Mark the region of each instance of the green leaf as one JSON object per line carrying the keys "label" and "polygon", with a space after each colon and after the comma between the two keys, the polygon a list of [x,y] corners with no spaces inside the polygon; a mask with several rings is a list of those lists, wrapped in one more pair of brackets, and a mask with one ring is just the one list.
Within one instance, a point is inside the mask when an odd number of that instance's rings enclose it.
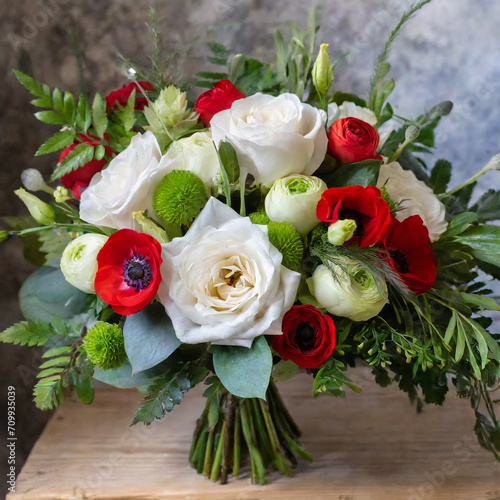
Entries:
{"label": "green leaf", "polygon": [[466,303],[473,307],[475,306],[481,310],[500,311],[500,306],[495,299],[481,295],[470,293],[460,293],[460,295]]}
{"label": "green leaf", "polygon": [[152,383],[148,388],[148,393],[145,397],[131,425],[142,422],[147,425],[151,424],[155,419],[160,419],[168,412],[172,411],[174,407],[182,402],[185,393],[206,377],[208,371],[202,367],[192,366],[181,361],[173,364],[164,375],[152,381]]}
{"label": "green leaf", "polygon": [[127,132],[131,130],[135,123],[135,117],[134,112],[135,104],[136,90],[135,87],[129,98],[125,107],[120,111],[116,113],[120,120],[124,129]]}
{"label": "green leaf", "polygon": [[457,323],[457,335],[456,340],[455,359],[456,363],[459,363],[463,356],[465,347],[466,337],[466,333],[463,324],[460,319]]}
{"label": "green leaf", "polygon": [[53,335],[49,324],[42,321],[22,321],[13,325],[0,333],[0,342],[9,343],[16,345],[40,346],[44,345]]}
{"label": "green leaf", "polygon": [[70,360],[71,360],[71,356],[59,356],[61,357],[52,358],[40,365],[40,368],[43,369],[49,368],[57,366],[66,366],[68,365]]}
{"label": "green leaf", "polygon": [[490,188],[470,209],[471,211],[475,212],[478,216],[480,222],[496,221],[500,219],[500,191],[496,191]]}
{"label": "green leaf", "polygon": [[324,180],[328,187],[342,187],[354,185],[360,185],[366,187],[369,185],[376,185],[378,178],[380,167],[383,161],[375,160],[366,160],[345,165],[337,170],[324,176]]}
{"label": "green leaf", "polygon": [[92,124],[95,133],[99,138],[103,138],[105,132],[107,128],[108,122],[106,111],[106,100],[98,93],[96,93],[94,99],[92,109]]}
{"label": "green leaf", "polygon": [[91,110],[87,100],[84,95],[80,95],[77,106],[75,122],[76,128],[86,134],[91,124],[92,116]]}
{"label": "green leaf", "polygon": [[156,365],[170,356],[181,344],[180,340],[176,337],[175,332],[170,319],[167,315],[163,306],[159,303],[153,303],[135,314],[127,317],[123,329],[123,333],[125,341],[125,349],[133,369],[134,373],[143,371]]}
{"label": "green leaf", "polygon": [[451,175],[452,167],[451,163],[445,160],[438,160],[435,164],[431,172],[430,180],[429,181],[429,185],[433,190],[437,194],[445,193],[448,185],[451,179]]}
{"label": "green leaf", "polygon": [[356,393],[360,393],[361,389],[355,385],[353,381],[345,374],[347,368],[345,364],[335,359],[329,359],[317,373],[313,385],[313,395],[316,397],[322,394],[327,394],[344,398],[345,396],[344,385]]}
{"label": "green leaf", "polygon": [[49,410],[61,404],[64,400],[64,394],[62,386],[62,382],[59,376],[55,376],[41,379],[34,389],[34,402],[37,407],[42,410]]}
{"label": "green leaf", "polygon": [[129,361],[125,360],[121,366],[117,368],[105,370],[95,367],[93,376],[95,379],[110,385],[123,389],[134,388],[149,383],[152,377],[148,376],[149,370],[132,374],[132,367]]}
{"label": "green leaf", "polygon": [[76,135],[73,130],[68,129],[60,132],[56,133],[51,137],[39,148],[35,154],[37,156],[52,153],[64,149],[72,144]]}
{"label": "green leaf", "polygon": [[239,179],[240,171],[237,156],[235,151],[233,147],[230,143],[226,142],[221,142],[219,148],[219,152],[223,166],[227,176],[228,181],[230,184],[235,183]]}
{"label": "green leaf", "polygon": [[38,97],[43,97],[45,94],[43,86],[38,81],[26,74],[22,72],[17,70],[13,70],[20,83],[32,94]]}
{"label": "green leaf", "polygon": [[441,239],[443,239],[456,236],[462,233],[472,224],[478,220],[478,216],[473,212],[463,212],[458,215],[449,223],[446,231],[441,235]]}
{"label": "green leaf", "polygon": [[445,333],[444,342],[448,345],[454,334],[456,329],[457,321],[456,312],[453,310],[450,320]]}
{"label": "green leaf", "polygon": [[63,117],[54,111],[50,110],[43,111],[35,112],[34,116],[39,120],[47,124],[64,125],[65,121]]}
{"label": "green leaf", "polygon": [[70,92],[65,92],[63,100],[63,112],[65,120],[67,124],[74,124],[75,120],[75,103],[74,98]]}
{"label": "green leaf", "polygon": [[42,320],[48,323],[56,316],[63,319],[69,319],[88,310],[85,303],[87,295],[69,284],[65,279],[60,269],[40,268],[31,275],[28,278],[23,284],[19,292],[20,306],[24,316],[29,320]]}
{"label": "green leaf", "polygon": [[72,352],[72,347],[70,346],[64,346],[60,347],[55,347],[47,350],[42,356],[42,358],[50,358],[60,356],[63,354],[70,353]]}
{"label": "green leaf", "polygon": [[347,101],[352,102],[358,106],[363,107],[367,107],[366,101],[355,94],[349,93],[339,92],[335,92],[332,102],[336,103],[337,105],[341,105],[342,103]]}
{"label": "green leaf", "polygon": [[455,237],[454,240],[467,246],[472,249],[472,255],[478,259],[497,266],[500,266],[500,226],[488,225],[482,225],[478,226],[474,226],[469,228],[460,235]]}
{"label": "green leaf", "polygon": [[51,181],[58,179],[65,175],[90,162],[94,157],[94,146],[84,143],[79,143],[73,150],[68,153],[54,171],[51,177]]}
{"label": "green leaf", "polygon": [[267,387],[268,387],[272,368],[272,358],[271,351],[264,336],[260,336],[253,340],[252,348],[233,346],[213,345],[213,359],[215,372],[226,389],[235,396],[246,398],[260,398],[265,399]]}
{"label": "green leaf", "polygon": [[52,376],[56,374],[59,374],[63,372],[64,368],[62,367],[51,367],[53,368],[49,368],[45,369],[38,373],[37,378],[44,378]]}

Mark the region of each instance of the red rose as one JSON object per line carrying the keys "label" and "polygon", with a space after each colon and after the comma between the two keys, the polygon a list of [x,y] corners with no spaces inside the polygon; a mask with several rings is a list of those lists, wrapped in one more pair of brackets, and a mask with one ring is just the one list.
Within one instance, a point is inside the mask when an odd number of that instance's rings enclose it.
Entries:
{"label": "red rose", "polygon": [[[92,178],[97,172],[101,171],[106,164],[108,160],[104,158],[100,160],[95,159],[61,177],[61,182],[66,189],[71,189],[75,198],[80,199],[83,190],[89,185]],[[97,137],[90,136],[90,137],[84,134],[78,134],[80,141],[76,141],[70,146],[62,151],[59,158],[59,163],[79,144],[83,142],[95,146],[99,145],[99,142],[94,141],[89,137],[99,140]],[[113,155],[113,151],[109,146],[105,146],[105,154],[109,156]],[[107,142],[107,136],[105,133],[104,138]]]}
{"label": "red rose", "polygon": [[298,305],[292,307],[284,316],[282,324],[283,335],[273,336],[272,347],[284,360],[291,360],[300,367],[307,368],[318,368],[333,352],[336,340],[333,320],[330,316],[322,314],[318,309],[311,305]]}
{"label": "red rose", "polygon": [[365,160],[374,159],[380,160],[383,158],[375,152],[379,142],[379,137],[377,131],[369,124],[359,119],[351,117],[336,120],[331,126],[328,135],[328,153],[343,164],[347,164]]}
{"label": "red rose", "polygon": [[154,86],[146,81],[141,81],[137,82],[132,82],[125,86],[112,92],[106,97],[107,105],[107,110],[119,107],[116,105],[119,104],[124,108],[127,104],[129,98],[135,88],[136,90],[136,96],[134,108],[136,110],[143,110],[148,104],[147,98],[143,96],[142,91],[143,90],[147,92],[154,90]]}
{"label": "red rose", "polygon": [[113,310],[119,314],[126,315],[134,314],[149,304],[153,299],[161,282],[160,267],[162,261],[160,243],[148,234],[138,232],[128,229],[123,229],[112,234],[99,252],[97,258],[98,268],[94,282],[96,293],[103,301],[112,306]]}
{"label": "red rose", "polygon": [[239,99],[246,98],[245,94],[241,93],[229,80],[221,80],[215,84],[212,90],[209,90],[201,94],[198,98],[195,105],[194,110],[200,114],[200,121],[207,127],[208,127],[213,116],[219,112],[230,108],[233,102]]}
{"label": "red rose", "polygon": [[416,294],[427,293],[432,287],[436,279],[436,268],[432,249],[430,245],[429,233],[420,216],[414,215],[400,222],[393,217],[385,243],[390,264],[401,277],[410,290]]}
{"label": "red rose", "polygon": [[379,189],[374,186],[365,187],[358,185],[343,187],[331,188],[324,192],[317,206],[316,214],[319,220],[332,224],[339,220],[352,219],[357,223],[357,229],[349,242],[358,244],[361,248],[373,245],[385,237],[388,228],[391,221],[390,209],[387,203],[381,198]]}

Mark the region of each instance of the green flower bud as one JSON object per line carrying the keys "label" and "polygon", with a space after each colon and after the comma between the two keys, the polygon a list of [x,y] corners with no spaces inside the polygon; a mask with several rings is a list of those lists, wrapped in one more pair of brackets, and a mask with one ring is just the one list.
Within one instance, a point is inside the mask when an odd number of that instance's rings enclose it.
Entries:
{"label": "green flower bud", "polygon": [[206,190],[202,180],[194,174],[188,171],[180,170],[174,170],[165,176],[158,186],[154,196],[154,208],[160,217],[169,223],[180,225],[189,225],[203,208],[207,201]]}
{"label": "green flower bud", "polygon": [[357,228],[356,221],[351,219],[342,219],[344,220],[339,220],[332,224],[328,228],[328,240],[332,245],[337,246],[341,246],[347,241],[352,238]]}
{"label": "green flower bud", "polygon": [[420,134],[420,127],[413,125],[411,125],[406,129],[405,134],[405,142],[412,142],[416,140]]}
{"label": "green flower bud", "polygon": [[2,242],[8,239],[9,237],[9,232],[4,230],[1,230],[0,233],[0,242]]}
{"label": "green flower bud", "polygon": [[103,322],[98,322],[89,330],[83,340],[83,349],[86,351],[88,359],[93,365],[105,370],[120,367],[127,357],[125,350],[123,333],[117,324],[111,324]]}
{"label": "green flower bud", "polygon": [[491,158],[488,164],[487,168],[498,170],[500,170],[500,154],[497,154]]}
{"label": "green flower bud", "polygon": [[44,191],[52,195],[53,189],[44,182],[42,175],[39,171],[33,168],[31,168],[23,171],[21,175],[21,180],[24,186],[27,190],[35,192],[38,191]]}
{"label": "green flower bud", "polygon": [[327,51],[328,47],[328,44],[321,44],[319,52],[312,71],[312,80],[317,92],[321,95],[326,95],[333,80],[333,72]]}
{"label": "green flower bud", "polygon": [[13,192],[21,199],[28,209],[32,217],[39,223],[45,225],[49,225],[53,224],[55,220],[55,216],[54,211],[51,206],[44,202],[34,195],[21,188]]}
{"label": "green flower bud", "polygon": [[265,211],[271,220],[279,222],[287,222],[293,225],[303,238],[320,223],[316,215],[316,207],[323,193],[327,190],[327,186],[320,178],[296,174],[276,180],[267,195],[265,201]]}
{"label": "green flower bud", "polygon": [[298,232],[291,224],[284,222],[275,222],[271,221],[268,226],[268,236],[271,244],[277,248],[283,256],[282,265],[290,269],[295,270],[300,268],[302,262],[303,252],[303,245],[302,240]]}
{"label": "green flower bud", "polygon": [[94,281],[98,266],[97,261],[97,255],[108,239],[108,236],[90,233],[79,236],[69,243],[66,247],[62,255],[60,264],[61,270],[66,280],[72,285],[82,291],[89,294],[95,294]]}
{"label": "green flower bud", "polygon": [[452,110],[453,106],[453,102],[447,100],[441,102],[435,107],[436,113],[440,116],[445,116],[449,114]]}
{"label": "green flower bud", "polygon": [[58,186],[54,192],[53,190],[53,195],[55,200],[57,203],[61,203],[70,199],[71,199],[71,196],[69,196],[69,191],[65,188],[62,186]]}
{"label": "green flower bud", "polygon": [[132,213],[133,218],[139,223],[141,227],[141,231],[153,237],[161,244],[169,242],[170,240],[165,230],[152,220],[145,216],[143,211],[138,211]]}

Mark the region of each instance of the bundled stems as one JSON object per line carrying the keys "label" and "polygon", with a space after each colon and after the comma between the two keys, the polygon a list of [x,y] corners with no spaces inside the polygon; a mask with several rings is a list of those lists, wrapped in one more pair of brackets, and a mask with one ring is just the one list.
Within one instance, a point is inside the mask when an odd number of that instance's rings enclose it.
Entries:
{"label": "bundled stems", "polygon": [[298,442],[300,432],[285,406],[273,382],[270,383],[266,396],[267,401],[256,398],[246,399],[232,396],[217,380],[206,393],[207,401],[206,408],[197,423],[190,452],[190,461],[197,470],[213,481],[220,481],[223,485],[227,482],[230,472],[235,477],[239,476],[247,454],[250,459],[250,472],[253,483],[266,484],[268,470],[275,469],[287,476],[293,475],[293,468],[297,461],[297,455],[311,461],[313,460],[303,449]]}

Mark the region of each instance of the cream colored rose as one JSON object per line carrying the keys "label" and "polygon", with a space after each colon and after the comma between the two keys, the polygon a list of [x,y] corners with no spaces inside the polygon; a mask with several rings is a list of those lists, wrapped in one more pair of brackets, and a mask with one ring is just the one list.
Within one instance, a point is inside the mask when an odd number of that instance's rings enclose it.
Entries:
{"label": "cream colored rose", "polygon": [[390,197],[399,207],[395,215],[398,220],[402,221],[413,215],[419,215],[429,232],[429,237],[432,242],[438,241],[440,235],[445,231],[447,227],[445,206],[439,200],[434,193],[431,188],[422,181],[418,180],[413,172],[402,168],[398,162],[381,165],[377,186],[378,188],[385,187]]}
{"label": "cream colored rose", "polygon": [[214,142],[218,146],[221,141],[229,141],[235,149],[240,166],[255,178],[256,183],[271,186],[275,180],[292,174],[312,175],[324,160],[328,141],[325,129],[326,113],[307,104],[302,103],[296,95],[288,93],[282,94],[277,97],[258,93],[252,96],[234,101],[231,108],[218,113],[211,119],[211,128]]}
{"label": "cream colored rose", "polygon": [[171,242],[162,245],[163,262],[161,268],[162,281],[158,293],[160,299],[172,321],[176,335],[182,342],[191,344],[209,342],[216,344],[251,347],[253,339],[260,335],[280,335],[282,318],[287,310],[293,305],[300,280],[300,275],[281,266],[282,255],[270,242],[267,236],[267,227],[252,224],[248,218],[240,216],[225,204],[212,197],[183,238],[174,238]]}
{"label": "cream colored rose", "polygon": [[89,186],[82,194],[80,208],[80,217],[87,222],[97,225],[120,229],[125,228],[139,230],[139,226],[133,217],[133,212],[145,210],[152,211],[153,198],[156,187],[165,175],[171,170],[170,165],[172,160],[168,158],[162,158],[158,143],[153,133],[147,132],[133,137],[129,146],[112,160],[106,169],[94,175]]}
{"label": "cream colored rose", "polygon": [[387,287],[385,281],[376,278],[371,274],[359,263],[347,258],[342,265],[335,265],[332,271],[324,265],[318,266],[311,277],[307,279],[307,284],[311,293],[315,298],[321,307],[325,308],[329,312],[337,316],[346,317],[354,321],[365,321],[377,315],[387,302]]}

